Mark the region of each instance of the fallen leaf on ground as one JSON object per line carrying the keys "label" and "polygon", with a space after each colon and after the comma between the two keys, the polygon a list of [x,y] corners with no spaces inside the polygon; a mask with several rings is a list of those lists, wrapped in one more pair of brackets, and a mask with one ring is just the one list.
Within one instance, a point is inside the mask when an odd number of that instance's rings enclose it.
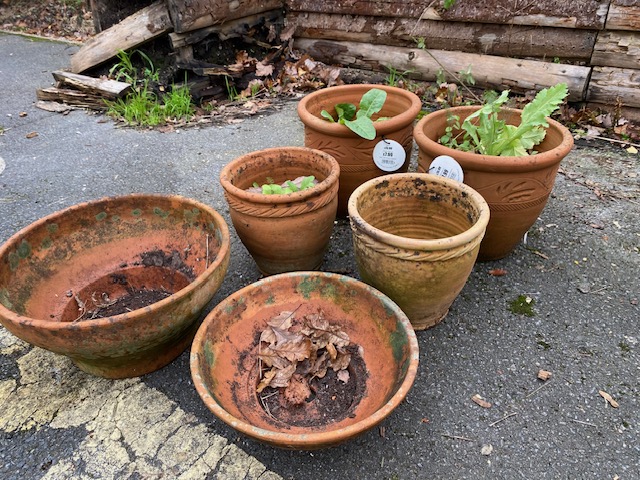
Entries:
{"label": "fallen leaf on ground", "polygon": [[507,271],[504,269],[498,268],[494,268],[496,269],[489,270],[489,272],[488,273],[493,276],[503,276],[507,274]]}
{"label": "fallen leaf on ground", "polygon": [[483,399],[479,394],[475,394],[472,398],[471,396],[472,401],[484,408],[491,408],[492,404]]}
{"label": "fallen leaf on ground", "polygon": [[638,152],[637,148],[633,147],[635,146],[631,146],[625,150],[631,154],[637,154]]}
{"label": "fallen leaf on ground", "polygon": [[38,133],[36,132],[31,132],[27,134],[26,137],[27,138],[29,139],[34,138],[38,136]]}
{"label": "fallen leaf on ground", "polygon": [[547,370],[540,369],[537,375],[537,376],[540,380],[547,381],[550,377],[551,379],[552,373],[549,371],[545,371]]}
{"label": "fallen leaf on ground", "polygon": [[493,451],[493,448],[491,444],[487,444],[489,445],[483,445],[481,449],[481,454],[485,456],[489,456]]}
{"label": "fallen leaf on ground", "polygon": [[606,392],[602,390],[599,390],[599,394],[614,408],[618,408],[619,405],[617,401],[614,400],[611,395]]}

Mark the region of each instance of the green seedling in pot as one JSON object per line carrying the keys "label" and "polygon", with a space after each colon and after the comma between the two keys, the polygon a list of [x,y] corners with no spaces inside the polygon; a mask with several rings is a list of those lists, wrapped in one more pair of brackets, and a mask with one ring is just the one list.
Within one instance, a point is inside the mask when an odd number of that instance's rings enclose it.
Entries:
{"label": "green seedling in pot", "polygon": [[440,143],[450,148],[487,155],[504,156],[524,156],[537,153],[533,148],[542,142],[545,136],[548,125],[546,118],[556,111],[568,94],[567,84],[562,83],[540,91],[533,100],[522,109],[521,122],[518,126],[508,124],[498,116],[502,106],[508,99],[509,91],[505,89],[499,97],[488,103],[468,117],[460,125],[460,118],[454,115],[449,118],[449,123],[444,134],[440,139]]}
{"label": "green seedling in pot", "polygon": [[318,183],[317,182],[314,176],[306,176],[302,177],[299,177],[294,180],[287,180],[281,184],[275,184],[271,178],[267,178],[267,184],[260,185],[256,182],[253,183],[253,187],[250,191],[268,195],[277,194],[288,194],[293,193],[311,188]]}
{"label": "green seedling in pot", "polygon": [[[387,94],[384,90],[374,88],[364,93],[358,106],[350,103],[344,103],[336,104],[334,108],[338,117],[337,122],[346,126],[355,133],[363,138],[370,140],[376,139],[376,131],[374,123],[371,117],[381,110],[386,100]],[[321,110],[321,116],[328,121],[336,124],[336,120],[327,110]],[[387,119],[387,117],[381,117],[375,121],[379,121]]]}

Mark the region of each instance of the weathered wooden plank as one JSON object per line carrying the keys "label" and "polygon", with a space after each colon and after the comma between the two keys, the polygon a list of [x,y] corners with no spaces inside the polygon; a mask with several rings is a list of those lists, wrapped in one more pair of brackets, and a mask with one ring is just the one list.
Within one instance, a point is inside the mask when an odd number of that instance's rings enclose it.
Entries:
{"label": "weathered wooden plank", "polygon": [[598,66],[593,68],[591,78],[588,89],[587,98],[588,101],[613,105],[619,104],[623,106],[640,108],[640,69],[624,69],[612,67],[602,67]]}
{"label": "weathered wooden plank", "polygon": [[601,111],[610,112],[613,114],[618,115],[622,118],[634,122],[640,122],[640,108],[628,107],[621,107],[614,104],[606,104],[594,102],[587,102],[585,106],[589,109],[593,111]]}
{"label": "weathered wooden plank", "polygon": [[247,34],[251,28],[262,23],[272,24],[275,21],[284,19],[283,12],[279,9],[263,12],[240,18],[227,21],[221,24],[215,25],[184,33],[175,33],[168,34],[173,48],[176,49],[189,45],[195,44],[203,40],[210,35],[216,34],[223,40],[234,37]]}
{"label": "weathered wooden plank", "polygon": [[146,7],[113,26],[89,39],[79,51],[71,57],[71,72],[76,73],[81,73],[114,57],[121,50],[128,50],[171,31],[173,27],[164,0],[159,0],[150,6]]}
{"label": "weathered wooden plank", "polygon": [[584,100],[590,68],[586,67],[530,60],[526,60],[453,51],[435,50],[426,51],[415,48],[395,47],[352,42],[341,42],[304,39],[299,39],[294,42],[295,47],[310,54],[314,59],[333,64],[338,63],[347,66],[369,70],[382,71],[389,65],[401,71],[412,71],[415,77],[427,81],[433,81],[442,67],[451,72],[456,72],[470,68],[478,86],[491,88],[506,87],[518,91],[537,90],[563,82],[568,84],[570,100],[579,101]]}
{"label": "weathered wooden plank", "polygon": [[55,71],[51,73],[57,82],[59,87],[71,87],[87,93],[105,98],[112,99],[121,98],[131,91],[132,86],[128,83],[107,79],[96,78],[64,71]]}
{"label": "weathered wooden plank", "polygon": [[338,2],[320,2],[316,0],[287,0],[290,11],[394,17],[422,18],[433,20],[543,26],[572,28],[603,29],[610,0],[584,0],[578,1],[556,0],[538,0],[534,1],[522,0],[459,0],[448,10],[443,9],[443,0],[430,2],[411,0],[406,1],[394,0],[342,0]]}
{"label": "weathered wooden plank", "polygon": [[105,110],[107,107],[104,98],[76,90],[70,89],[63,89],[55,87],[47,87],[49,88],[38,89],[36,92],[37,99],[41,101],[50,101],[61,102],[70,105],[97,110]]}
{"label": "weathered wooden plank", "polygon": [[235,19],[284,7],[284,0],[170,0],[166,0],[176,33],[182,33],[206,27]]}
{"label": "weathered wooden plank", "polygon": [[612,0],[608,13],[606,24],[606,29],[611,30],[629,30],[636,31],[640,30],[640,0]]}
{"label": "weathered wooden plank", "polygon": [[640,68],[640,33],[635,32],[615,31],[603,31],[598,34],[598,38],[596,42],[591,62],[592,65],[626,68]]}
{"label": "weathered wooden plank", "polygon": [[416,47],[416,37],[424,37],[428,46],[433,49],[450,50],[504,56],[542,58],[552,59],[557,57],[564,61],[577,61],[588,62],[591,57],[597,33],[591,30],[564,29],[515,25],[448,22],[425,20],[419,21],[410,18],[310,13],[290,12],[287,17],[287,24],[295,26],[295,37],[380,44],[409,47]]}

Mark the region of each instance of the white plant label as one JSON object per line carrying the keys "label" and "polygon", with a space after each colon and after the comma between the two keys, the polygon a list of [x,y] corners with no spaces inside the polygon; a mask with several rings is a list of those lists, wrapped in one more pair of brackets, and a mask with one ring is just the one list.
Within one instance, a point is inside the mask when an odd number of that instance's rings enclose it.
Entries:
{"label": "white plant label", "polygon": [[452,179],[463,183],[464,176],[462,168],[458,162],[453,157],[445,155],[442,155],[435,158],[432,162],[429,167],[428,173]]}
{"label": "white plant label", "polygon": [[373,159],[376,166],[380,169],[386,172],[392,172],[401,168],[406,160],[406,153],[401,144],[393,140],[382,140],[374,147],[373,154]]}

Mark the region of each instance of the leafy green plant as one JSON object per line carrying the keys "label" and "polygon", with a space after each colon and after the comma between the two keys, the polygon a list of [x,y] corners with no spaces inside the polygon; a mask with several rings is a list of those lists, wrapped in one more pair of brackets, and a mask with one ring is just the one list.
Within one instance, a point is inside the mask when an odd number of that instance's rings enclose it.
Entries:
{"label": "leafy green plant", "polygon": [[568,88],[566,84],[562,83],[540,91],[533,100],[522,109],[521,122],[518,126],[510,125],[498,116],[502,106],[508,99],[509,91],[505,90],[501,95],[492,101],[485,104],[460,124],[460,118],[456,116],[449,116],[449,123],[444,134],[440,139],[440,143],[450,148],[487,155],[516,156],[524,156],[534,152],[533,148],[544,139],[548,125],[546,118],[556,111],[568,94]]}
{"label": "leafy green plant", "polygon": [[[374,122],[371,117],[381,110],[386,100],[387,95],[385,91],[377,88],[372,88],[363,95],[358,106],[350,103],[344,103],[336,104],[334,108],[338,117],[337,122],[346,126],[356,134],[368,140],[373,140],[376,136],[376,132]],[[335,123],[336,121],[328,111],[322,109],[321,116],[328,121]],[[381,117],[375,121],[380,121],[386,119],[386,117]]]}
{"label": "leafy green plant", "polygon": [[281,184],[275,184],[271,178],[267,178],[267,183],[260,186],[257,182],[253,182],[253,187],[257,189],[261,189],[261,193],[269,195],[274,194],[288,194],[293,193],[311,188],[316,184],[314,176],[306,176],[304,177],[300,177],[294,180],[287,180]]}
{"label": "leafy green plant", "polygon": [[109,103],[107,114],[113,117],[120,118],[129,125],[154,126],[158,125],[165,120],[161,105],[158,100],[157,96],[145,85],[139,89],[135,90],[124,99],[118,99],[117,101]]}
{"label": "leafy green plant", "polygon": [[192,99],[188,86],[186,84],[179,87],[174,86],[168,94],[163,99],[163,112],[166,118],[187,118],[191,116],[196,112],[193,104]]}
{"label": "leafy green plant", "polygon": [[138,71],[134,64],[133,59],[134,55],[138,55],[143,60],[143,79],[158,82],[159,80],[159,74],[149,56],[140,50],[135,50],[129,53],[120,49],[117,54],[118,62],[112,66],[108,75],[118,81],[122,80],[128,83],[135,84],[138,80]]}

